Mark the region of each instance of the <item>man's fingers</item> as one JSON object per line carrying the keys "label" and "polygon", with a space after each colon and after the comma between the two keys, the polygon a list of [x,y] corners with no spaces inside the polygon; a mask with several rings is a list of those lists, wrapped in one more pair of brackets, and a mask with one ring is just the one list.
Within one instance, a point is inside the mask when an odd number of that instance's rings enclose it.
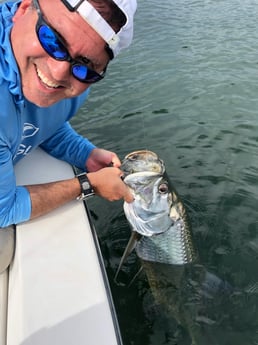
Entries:
{"label": "man's fingers", "polygon": [[121,166],[121,162],[119,158],[117,157],[119,156],[114,155],[112,158],[112,162],[111,163],[113,167],[115,167],[119,168]]}

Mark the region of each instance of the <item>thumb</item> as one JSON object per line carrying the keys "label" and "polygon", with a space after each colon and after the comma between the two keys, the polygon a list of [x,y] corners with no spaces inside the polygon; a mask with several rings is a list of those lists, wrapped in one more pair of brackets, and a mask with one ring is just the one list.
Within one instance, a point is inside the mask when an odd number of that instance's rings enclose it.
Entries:
{"label": "thumb", "polygon": [[134,197],[131,192],[129,188],[126,186],[126,192],[124,196],[124,201],[128,203],[130,203],[134,201]]}

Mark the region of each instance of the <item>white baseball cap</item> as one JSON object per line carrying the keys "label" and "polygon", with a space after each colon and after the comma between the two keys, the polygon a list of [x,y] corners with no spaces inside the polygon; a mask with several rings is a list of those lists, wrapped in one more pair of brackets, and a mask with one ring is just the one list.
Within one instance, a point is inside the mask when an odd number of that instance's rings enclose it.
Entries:
{"label": "white baseball cap", "polygon": [[123,49],[128,47],[131,43],[133,36],[133,20],[134,16],[137,6],[136,0],[112,0],[124,14],[126,17],[126,22],[124,26],[116,33],[113,29],[107,22],[91,4],[86,0],[61,0],[70,11],[77,11],[90,26],[103,38],[110,48],[115,56]]}

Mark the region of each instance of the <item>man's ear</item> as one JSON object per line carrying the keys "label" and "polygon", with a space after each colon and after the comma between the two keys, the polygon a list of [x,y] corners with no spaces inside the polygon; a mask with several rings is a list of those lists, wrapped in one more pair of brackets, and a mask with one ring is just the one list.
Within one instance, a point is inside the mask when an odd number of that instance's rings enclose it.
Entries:
{"label": "man's ear", "polygon": [[17,10],[12,19],[13,22],[15,23],[17,20],[18,19],[22,16],[27,12],[27,10],[31,8],[32,0],[23,0],[19,6]]}

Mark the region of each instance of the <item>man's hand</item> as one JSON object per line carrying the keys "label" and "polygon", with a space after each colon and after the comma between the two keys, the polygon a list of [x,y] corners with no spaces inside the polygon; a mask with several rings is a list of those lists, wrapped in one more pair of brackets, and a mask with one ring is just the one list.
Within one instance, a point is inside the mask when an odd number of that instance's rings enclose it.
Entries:
{"label": "man's hand", "polygon": [[101,169],[96,172],[92,172],[87,174],[90,182],[96,194],[110,201],[122,199],[130,204],[134,199],[129,189],[126,185],[121,178],[124,175],[120,169],[111,167]]}
{"label": "man's hand", "polygon": [[118,200],[123,199],[127,202],[131,203],[134,199],[129,189],[126,185],[122,180],[123,172],[118,168],[122,165],[117,155],[113,152],[98,148],[95,148],[91,153],[86,163],[86,168],[89,172],[87,175],[92,186],[96,194],[110,201]]}
{"label": "man's hand", "polygon": [[106,167],[110,167],[110,166],[119,168],[121,165],[121,163],[117,155],[113,152],[104,149],[96,148],[94,148],[86,162],[86,170],[89,172],[94,172]]}

